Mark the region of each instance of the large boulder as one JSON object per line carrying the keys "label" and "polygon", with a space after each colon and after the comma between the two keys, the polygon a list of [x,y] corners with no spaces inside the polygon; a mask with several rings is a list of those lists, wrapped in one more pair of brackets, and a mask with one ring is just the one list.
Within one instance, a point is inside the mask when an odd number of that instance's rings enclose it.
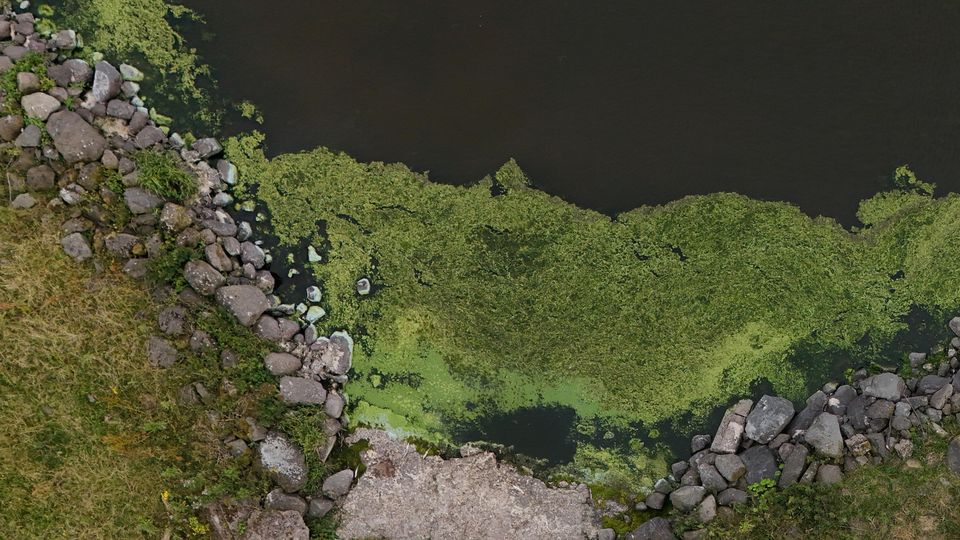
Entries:
{"label": "large boulder", "polygon": [[248,285],[234,285],[219,288],[216,293],[216,300],[236,317],[241,324],[248,327],[253,325],[265,311],[271,307],[270,302],[259,288]]}
{"label": "large boulder", "polygon": [[773,479],[778,469],[776,460],[771,450],[767,446],[758,445],[750,448],[741,453],[740,457],[743,462],[746,469],[745,480],[748,485],[753,484],[765,479]]}
{"label": "large boulder", "polygon": [[46,124],[46,128],[52,139],[57,150],[68,164],[80,162],[94,162],[101,158],[107,146],[107,141],[100,132],[89,124],[77,113],[67,110],[62,110],[52,114]]}
{"label": "large boulder", "polygon": [[269,510],[267,511],[255,511],[246,523],[242,540],[309,540],[310,532],[303,519],[302,515],[296,510]]}
{"label": "large boulder", "polygon": [[625,535],[625,540],[676,540],[676,536],[673,533],[671,525],[667,519],[662,517],[655,517],[643,523],[640,527]]}
{"label": "large boulder", "polygon": [[308,469],[303,452],[297,444],[291,441],[285,436],[279,433],[272,432],[258,445],[258,454],[259,464],[269,477],[287,493],[293,493],[303,488],[308,479]]}
{"label": "large boulder", "polygon": [[203,295],[211,295],[226,282],[223,275],[206,262],[201,260],[193,260],[186,263],[183,273],[185,279],[191,286],[194,290]]}
{"label": "large boulder", "polygon": [[120,72],[112,65],[105,61],[100,61],[95,64],[94,78],[91,93],[92,97],[99,103],[105,103],[120,94],[121,86],[123,81]]}
{"label": "large boulder", "polygon": [[784,429],[793,417],[795,412],[794,405],[788,400],[777,396],[763,395],[746,419],[746,424],[744,434],[749,438],[761,444],[765,444],[769,442]]}
{"label": "large boulder", "polygon": [[714,465],[717,469],[729,482],[734,483],[746,473],[746,468],[741,458],[735,454],[721,454],[716,457]]}
{"label": "large boulder", "polygon": [[896,401],[900,399],[906,391],[906,385],[902,378],[893,373],[882,373],[863,380],[860,384],[864,395],[892,401]]}
{"label": "large boulder", "polygon": [[752,400],[742,400],[726,411],[711,444],[711,451],[720,454],[726,454],[735,453],[739,447],[743,435],[746,418],[753,404]]}
{"label": "large boulder", "polygon": [[322,405],[326,398],[327,393],[322,384],[314,380],[300,377],[285,376],[281,378],[279,385],[281,401],[289,405]]}
{"label": "large boulder", "polygon": [[813,447],[815,451],[822,455],[833,458],[840,458],[843,454],[843,440],[837,415],[829,413],[822,413],[813,423],[810,428],[806,431],[805,437],[805,441]]}

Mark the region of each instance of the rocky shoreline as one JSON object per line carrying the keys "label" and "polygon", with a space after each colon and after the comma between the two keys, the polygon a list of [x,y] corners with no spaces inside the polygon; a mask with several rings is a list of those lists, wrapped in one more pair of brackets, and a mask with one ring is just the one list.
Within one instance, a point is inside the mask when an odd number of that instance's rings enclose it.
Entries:
{"label": "rocky shoreline", "polygon": [[[282,299],[273,294],[276,283],[269,253],[257,238],[256,223],[235,220],[228,210],[241,195],[232,191],[242,171],[222,157],[223,147],[214,138],[192,140],[169,130],[168,119],[147,108],[139,93],[143,74],[133,66],[98,59],[92,64],[74,55],[78,36],[68,29],[44,36],[36,31],[34,15],[26,12],[0,18],[0,76],[4,97],[0,119],[0,149],[9,160],[6,177],[12,208],[27,209],[44,204],[64,217],[61,244],[65,253],[80,263],[102,264],[116,259],[132,279],[147,280],[157,262],[178,251],[192,255],[178,260],[171,276],[186,285],[157,319],[158,333],[145,344],[146,359],[158,369],[169,368],[180,360],[183,350],[214,352],[225,370],[239,362],[238,354],[197,327],[190,314],[198,305],[219,306],[274,347],[259,361],[275,379],[280,402],[289,407],[314,407],[325,415],[322,447],[303,449],[274,426],[262,426],[248,417],[248,431],[222,437],[223,451],[234,457],[247,456],[276,486],[260,500],[223,498],[202,509],[216,538],[309,538],[304,518],[321,518],[337,507],[343,511],[345,536],[502,538],[511,533],[527,538],[616,538],[614,530],[601,528],[595,502],[584,484],[551,487],[466,446],[456,460],[421,457],[411,445],[389,439],[383,431],[357,429],[344,443],[371,442],[359,457],[368,472],[358,479],[357,469],[345,468],[326,477],[319,491],[305,491],[309,471],[305,452],[316,452],[324,462],[345,437],[348,375],[352,366],[353,340],[344,330],[321,337],[314,323],[323,318],[320,288],[311,286],[306,299]],[[672,465],[670,475],[658,481],[636,508],[657,515],[626,535],[625,539],[674,538],[678,532],[669,518],[690,514],[702,525],[750,500],[750,485],[787,487],[796,483],[832,484],[857,467],[896,459],[913,467],[914,433],[946,434],[942,423],[960,419],[960,316],[949,323],[956,336],[935,363],[924,353],[909,354],[910,378],[891,373],[855,372],[847,384],[829,383],[809,398],[799,412],[789,400],[774,396],[741,401],[727,411],[715,435],[695,435],[690,458]],[[218,392],[236,392],[236,388],[211,389],[198,382],[180,388],[177,401],[183,406],[212,406]],[[960,439],[952,440],[946,463],[960,474]],[[357,275],[356,295],[370,294],[371,282]],[[703,527],[681,532],[685,539],[705,538]],[[436,497],[415,497],[429,491]]]}

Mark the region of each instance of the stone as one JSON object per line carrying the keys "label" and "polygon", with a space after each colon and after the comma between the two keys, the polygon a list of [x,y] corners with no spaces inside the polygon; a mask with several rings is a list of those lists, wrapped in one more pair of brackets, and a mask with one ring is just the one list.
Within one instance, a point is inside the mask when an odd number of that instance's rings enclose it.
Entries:
{"label": "stone", "polygon": [[865,396],[877,398],[892,401],[898,401],[906,392],[906,385],[903,379],[894,373],[882,373],[873,376],[861,381],[860,386]]}
{"label": "stone", "polygon": [[716,494],[728,487],[726,480],[724,478],[714,465],[702,463],[698,467],[698,473],[701,479],[701,485],[710,493]]}
{"label": "stone", "polygon": [[949,398],[953,395],[954,389],[952,383],[945,384],[930,397],[929,402],[929,406],[936,409],[943,409]]}
{"label": "stone", "polygon": [[281,338],[279,322],[274,318],[268,315],[262,315],[253,328],[254,333],[261,337],[270,341],[278,342]]}
{"label": "stone", "polygon": [[302,498],[296,495],[288,494],[279,488],[270,491],[265,498],[264,503],[264,507],[268,510],[281,510],[279,511],[290,510],[295,511],[302,515],[306,514],[307,510],[307,502]]}
{"label": "stone", "polygon": [[259,319],[261,315],[271,307],[270,303],[262,291],[254,286],[244,285],[234,285],[218,288],[215,295],[217,302],[233,314],[242,325],[250,327]]}
{"label": "stone", "polygon": [[866,429],[868,425],[867,408],[868,406],[867,397],[863,395],[859,395],[851,400],[846,409],[846,415],[854,429],[861,431]]}
{"label": "stone", "polygon": [[254,511],[250,519],[246,521],[245,531],[242,540],[309,540],[310,534],[301,514],[294,510],[277,511],[273,510]]}
{"label": "stone", "polygon": [[315,497],[310,502],[307,515],[311,518],[315,519],[319,519],[323,517],[333,509],[334,503],[329,499],[321,497]]}
{"label": "stone", "polygon": [[695,509],[706,496],[706,489],[701,486],[682,486],[670,494],[670,498],[671,504],[681,512],[689,512]]}
{"label": "stone", "polygon": [[950,320],[948,324],[951,330],[958,336],[960,336],[960,317],[955,317]]}
{"label": "stone", "polygon": [[624,540],[677,540],[676,536],[673,534],[671,524],[666,518],[660,517],[654,517],[626,535]]}
{"label": "stone", "polygon": [[52,190],[55,186],[56,175],[53,169],[45,164],[29,168],[26,175],[26,184],[28,189],[35,191]]}
{"label": "stone", "polygon": [[806,460],[809,453],[807,447],[801,444],[796,446],[792,452],[785,459],[784,464],[778,484],[780,488],[785,488],[798,482],[806,466]]}
{"label": "stone", "polygon": [[313,380],[299,377],[285,376],[280,379],[279,387],[281,400],[288,405],[297,405],[301,404],[318,405],[323,405],[327,394],[321,383]]}
{"label": "stone", "polygon": [[38,75],[32,72],[19,72],[16,76],[17,88],[21,94],[28,94],[38,92],[41,86]]}
{"label": "stone", "polygon": [[337,499],[347,495],[351,487],[355,475],[351,469],[344,469],[332,475],[324,480],[322,487],[323,494],[333,499]]}
{"label": "stone", "polygon": [[163,368],[169,368],[177,361],[177,352],[173,345],[168,341],[162,338],[151,336],[147,343],[147,355],[149,363],[154,367]]}
{"label": "stone", "polygon": [[229,255],[223,250],[222,246],[214,243],[206,246],[204,252],[206,260],[217,270],[225,273],[230,272],[233,268],[233,262]]}
{"label": "stone", "polygon": [[61,239],[61,245],[66,254],[78,262],[86,261],[92,257],[92,251],[86,238],[81,233],[78,232],[67,235]]}
{"label": "stone", "polygon": [[[663,508],[665,504],[667,495],[663,493],[657,492],[652,492],[645,498],[644,503],[650,508],[655,510],[659,510]],[[960,471],[957,472],[960,474]]]}
{"label": "stone", "polygon": [[697,517],[701,523],[705,524],[711,522],[717,516],[717,503],[714,495],[707,495],[697,508]]}
{"label": "stone", "polygon": [[869,454],[871,447],[870,441],[866,435],[858,433],[847,439],[844,443],[852,456],[856,457],[863,456]]}
{"label": "stone", "polygon": [[144,149],[150,148],[166,140],[166,137],[162,130],[154,126],[150,126],[148,125],[139,131],[134,139],[134,143],[137,148]]}
{"label": "stone", "polygon": [[83,60],[79,59],[69,59],[58,65],[53,65],[48,68],[48,76],[56,82],[58,86],[65,88],[79,84],[85,84],[89,82],[93,76],[93,70],[89,64]]}
{"label": "stone", "polygon": [[168,230],[172,232],[179,232],[191,225],[193,221],[189,211],[185,207],[171,202],[166,202],[162,208],[159,219],[161,224]]}
{"label": "stone", "polygon": [[306,295],[307,301],[315,303],[321,301],[322,295],[320,288],[316,286],[311,286],[306,289]]}
{"label": "stone", "polygon": [[747,417],[744,433],[746,437],[762,444],[768,443],[786,427],[795,414],[794,406],[789,400],[775,396],[763,395]]}
{"label": "stone", "polygon": [[746,473],[744,477],[748,485],[756,483],[764,479],[773,479],[778,469],[776,460],[772,452],[765,446],[753,446],[740,454],[740,457],[743,462],[746,469]]}
{"label": "stone", "polygon": [[107,104],[106,113],[109,116],[126,120],[130,120],[136,112],[136,108],[128,102],[120,99],[113,99]]}
{"label": "stone", "polygon": [[218,207],[226,207],[232,204],[234,201],[233,197],[229,194],[225,192],[220,192],[215,195],[212,199],[212,204]]}
{"label": "stone", "polygon": [[46,121],[52,113],[61,108],[61,102],[54,97],[41,92],[31,94],[21,97],[21,106],[28,117]]}
{"label": "stone", "polygon": [[684,473],[686,473],[689,468],[689,464],[685,461],[679,461],[671,464],[671,473],[674,478],[678,479],[682,477]]}
{"label": "stone", "polygon": [[94,100],[99,103],[105,103],[119,94],[122,82],[122,77],[119,71],[112,65],[105,61],[100,61],[95,64],[95,68],[91,93]]}
{"label": "stone", "polygon": [[298,445],[280,433],[270,432],[258,447],[258,460],[261,467],[267,474],[271,480],[281,487],[286,493],[293,493],[303,488],[308,478],[308,469],[303,452]]}
{"label": "stone", "polygon": [[822,412],[828,401],[826,394],[821,391],[817,391],[806,400],[806,405],[793,419],[787,429],[787,433],[791,435],[795,435],[799,432],[805,431],[812,423],[815,418]]}
{"label": "stone", "polygon": [[716,498],[718,504],[724,506],[745,505],[748,500],[748,495],[746,491],[734,488],[729,488],[718,494]]}
{"label": "stone", "polygon": [[188,314],[186,309],[181,306],[171,306],[162,310],[158,316],[158,326],[165,334],[177,336],[186,334],[188,330]]}
{"label": "stone", "polygon": [[140,82],[144,80],[144,75],[142,71],[131,65],[124,63],[119,66],[119,71],[124,81]]}
{"label": "stone", "polygon": [[15,140],[20,133],[24,126],[24,121],[22,116],[18,115],[9,115],[0,118],[0,138],[9,142]]}
{"label": "stone", "polygon": [[951,440],[948,445],[946,457],[946,463],[949,469],[956,475],[960,475],[960,434]]}
{"label": "stone", "polygon": [[833,395],[828,399],[827,406],[827,411],[838,415],[842,415],[846,412],[846,408],[852,399],[856,397],[857,393],[853,387],[848,385],[842,385],[835,390]]}
{"label": "stone", "polygon": [[325,413],[332,418],[338,418],[342,415],[345,405],[345,400],[337,391],[329,391],[324,404]]}
{"label": "stone", "polygon": [[743,400],[726,411],[711,444],[711,451],[718,454],[726,454],[735,453],[739,447],[742,438],[746,416],[752,404],[752,400]]}
{"label": "stone", "polygon": [[193,143],[192,148],[193,150],[197,151],[200,159],[207,159],[222,152],[223,148],[217,140],[213,138],[202,138],[204,139],[199,139]]}
{"label": "stone", "polygon": [[737,482],[746,472],[746,468],[740,457],[735,454],[721,454],[716,457],[715,464],[716,468],[725,479],[732,483]]}
{"label": "stone", "polygon": [[37,204],[37,200],[31,195],[27,193],[21,193],[15,197],[10,206],[15,209],[27,209],[31,208]]}
{"label": "stone", "polygon": [[911,457],[914,450],[914,446],[912,442],[908,439],[902,439],[893,445],[893,450],[899,455],[901,459],[907,459]]}
{"label": "stone", "polygon": [[190,285],[195,290],[202,295],[208,296],[212,294],[225,283],[225,279],[223,275],[206,262],[198,260],[193,260],[186,263],[183,273],[185,279]]}
{"label": "stone", "polygon": [[241,259],[243,263],[250,263],[257,269],[262,268],[265,264],[265,254],[261,248],[252,242],[246,241],[241,244]]}
{"label": "stone", "polygon": [[926,362],[927,354],[918,352],[912,352],[908,354],[908,358],[911,368],[916,368],[922,366]]}
{"label": "stone", "polygon": [[902,431],[908,431],[912,427],[912,423],[908,416],[894,416],[890,421],[890,427],[895,430]]}
{"label": "stone", "polygon": [[941,389],[943,386],[951,381],[947,378],[936,375],[927,375],[920,379],[917,385],[916,394],[925,395],[930,395]]}
{"label": "stone", "polygon": [[139,238],[134,235],[123,233],[111,234],[104,238],[104,247],[112,254],[123,257],[132,257],[134,246],[139,242]]}
{"label": "stone", "polygon": [[868,418],[875,419],[888,419],[892,417],[895,409],[895,405],[893,402],[882,399],[878,399],[868,407],[866,413]]}
{"label": "stone", "polygon": [[319,306],[310,306],[307,311],[304,315],[304,319],[306,322],[311,324],[316,322],[325,316],[326,314],[325,310]]}
{"label": "stone", "polygon": [[46,129],[52,139],[57,150],[68,164],[80,162],[92,162],[100,160],[107,146],[106,140],[100,132],[89,124],[77,113],[67,110],[62,110],[52,114],[46,124]]}
{"label": "stone", "polygon": [[299,358],[287,353],[274,352],[267,355],[264,361],[266,368],[275,376],[287,375],[297,372],[301,367],[301,362]]}
{"label": "stone", "polygon": [[[233,457],[239,457],[249,453],[249,448],[246,442],[241,439],[235,439],[225,444],[228,450],[228,453]],[[201,394],[201,400],[207,403],[212,403],[212,397],[208,392],[205,394]],[[202,399],[204,395],[206,395],[206,399]]]}
{"label": "stone", "polygon": [[342,331],[337,331],[331,336],[325,351],[321,354],[321,361],[327,372],[337,375],[343,375],[347,373],[352,366],[352,361],[353,341],[347,333]]}
{"label": "stone", "polygon": [[223,183],[232,186],[236,184],[238,177],[237,167],[232,163],[226,160],[219,160],[217,163],[217,170]]}
{"label": "stone", "polygon": [[818,468],[816,475],[816,482],[820,484],[829,485],[837,483],[842,480],[842,471],[839,466],[831,464],[824,464]]}
{"label": "stone", "polygon": [[809,429],[805,432],[805,441],[813,447],[816,452],[827,457],[838,458],[842,457],[843,453],[843,439],[840,430],[838,417],[830,413],[823,413],[818,416]]}
{"label": "stone", "polygon": [[26,126],[15,140],[14,144],[19,147],[26,148],[34,148],[39,147],[42,134],[40,128],[32,123]]}
{"label": "stone", "polygon": [[601,529],[598,533],[597,540],[616,540],[616,531],[611,528]]}
{"label": "stone", "polygon": [[357,281],[356,286],[357,293],[362,296],[365,296],[371,293],[372,288],[370,280],[367,278],[363,278]]}

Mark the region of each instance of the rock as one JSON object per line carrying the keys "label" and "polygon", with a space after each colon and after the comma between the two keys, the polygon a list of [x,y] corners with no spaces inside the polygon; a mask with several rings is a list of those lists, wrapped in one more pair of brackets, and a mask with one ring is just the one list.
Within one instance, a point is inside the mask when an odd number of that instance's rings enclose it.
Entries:
{"label": "rock", "polygon": [[128,102],[120,99],[113,99],[107,104],[106,113],[108,116],[125,120],[131,120],[136,112],[136,108]]}
{"label": "rock", "polygon": [[867,455],[871,449],[871,443],[866,435],[858,433],[847,439],[845,443],[851,455],[857,457]]}
{"label": "rock", "polygon": [[673,534],[671,525],[669,521],[662,517],[655,517],[643,523],[643,524],[639,527],[626,535],[625,540],[677,540],[675,535]]}
{"label": "rock", "polygon": [[598,533],[597,540],[616,540],[616,531],[611,528],[601,529]]}
{"label": "rock", "polygon": [[191,286],[195,290],[202,295],[208,296],[214,294],[225,282],[225,277],[205,261],[193,260],[186,263],[183,273],[185,279]]}
{"label": "rock", "polygon": [[727,483],[724,478],[714,465],[702,463],[698,466],[698,473],[700,477],[702,486],[710,493],[716,494],[728,487]]}
{"label": "rock", "polygon": [[306,295],[307,301],[315,303],[321,301],[322,295],[320,288],[316,286],[311,286],[306,289]]}
{"label": "rock", "polygon": [[826,464],[819,467],[816,474],[816,482],[821,484],[828,485],[834,484],[840,482],[842,479],[842,472],[839,466],[831,464]]}
{"label": "rock", "polygon": [[200,159],[207,159],[222,152],[223,148],[217,140],[213,138],[202,138],[204,139],[199,139],[192,144],[192,149],[198,152]]}
{"label": "rock", "polygon": [[214,340],[210,334],[201,330],[196,330],[191,335],[189,343],[190,349],[195,352],[200,352],[211,349],[215,346]]}
{"label": "rock", "polygon": [[735,454],[721,454],[716,457],[715,464],[716,468],[725,479],[732,483],[737,482],[746,472],[746,468],[740,457]]}
{"label": "rock", "polygon": [[667,495],[673,490],[675,486],[666,478],[659,478],[654,484],[654,491]]}
{"label": "rock", "polygon": [[326,414],[332,418],[339,418],[342,414],[345,404],[344,398],[336,391],[329,391],[324,404]]}
{"label": "rock", "polygon": [[32,124],[28,124],[22,131],[19,136],[15,139],[14,144],[19,147],[24,148],[34,148],[39,147],[42,134],[40,128]]}
{"label": "rock", "polygon": [[92,251],[88,242],[81,233],[77,232],[68,235],[61,239],[61,245],[67,255],[71,257],[78,262],[86,261],[92,257]]}
{"label": "rock", "polygon": [[907,459],[911,457],[914,449],[913,443],[908,439],[902,439],[893,445],[894,451],[903,459]]}
{"label": "rock", "polygon": [[313,405],[323,405],[327,394],[321,383],[309,379],[298,377],[285,376],[280,379],[279,387],[281,400],[288,405],[308,404]]}
{"label": "rock", "polygon": [[247,521],[242,540],[309,540],[310,534],[301,514],[294,510],[278,511],[269,510],[265,511],[254,511],[251,518]]}
{"label": "rock", "polygon": [[775,396],[763,395],[746,419],[746,424],[744,434],[749,438],[762,444],[768,443],[785,428],[793,417],[795,412],[794,406],[789,400]]}
{"label": "rock", "polygon": [[88,124],[79,114],[66,110],[62,110],[52,114],[46,124],[46,129],[52,138],[56,148],[68,164],[80,162],[92,162],[100,160],[107,146],[106,140],[100,132]]}
{"label": "rock", "polygon": [[895,409],[895,405],[893,402],[882,399],[878,399],[868,407],[866,413],[868,418],[875,419],[888,419],[892,417]]}
{"label": "rock", "polygon": [[323,481],[322,492],[327,496],[333,499],[337,499],[346,495],[350,489],[355,475],[351,469],[344,469],[332,475]]}
{"label": "rock", "polygon": [[805,441],[812,446],[819,453],[825,456],[836,458],[842,457],[843,451],[843,439],[841,433],[837,416],[830,413],[822,413],[805,433]]}
{"label": "rock", "polygon": [[908,356],[909,361],[911,368],[916,368],[922,366],[926,362],[927,354],[918,352],[911,352]]}
{"label": "rock", "polygon": [[132,187],[124,190],[124,199],[127,206],[133,214],[144,214],[149,213],[164,204],[164,200],[155,194],[145,189],[137,187]]}
{"label": "rock", "polygon": [[140,82],[144,80],[144,75],[142,71],[131,65],[124,63],[120,65],[119,71],[124,81]]}
{"label": "rock", "polygon": [[300,359],[290,354],[274,352],[267,355],[264,361],[266,368],[275,376],[287,375],[297,372],[301,367],[301,363]]}
{"label": "rock", "polygon": [[746,473],[744,477],[748,485],[756,483],[764,479],[773,479],[778,469],[776,460],[772,452],[765,446],[753,446],[740,454],[740,457],[743,462],[746,469]]}
{"label": "rock", "polygon": [[656,491],[651,493],[645,498],[644,502],[646,506],[650,508],[655,510],[659,510],[664,507],[667,495],[663,493],[657,492]]}
{"label": "rock", "polygon": [[238,176],[237,167],[232,163],[226,160],[219,160],[217,163],[217,170],[220,175],[221,181],[227,185],[232,186],[236,184]]}
{"label": "rock", "polygon": [[112,254],[123,257],[132,257],[134,246],[139,242],[139,238],[134,235],[123,233],[111,234],[104,238],[104,247]]}
{"label": "rock", "polygon": [[695,454],[709,447],[712,440],[712,436],[703,434],[699,434],[692,437],[691,442],[691,453]]}
{"label": "rock", "polygon": [[864,380],[860,384],[863,394],[870,397],[874,397],[891,401],[897,401],[906,393],[906,385],[902,378],[893,373],[881,373]]}
{"label": "rock", "polygon": [[734,488],[729,488],[718,494],[716,498],[718,504],[722,506],[745,505],[748,500],[748,495],[745,491]]}
{"label": "rock", "polygon": [[22,193],[17,195],[11,203],[11,207],[15,209],[27,209],[31,208],[37,204],[36,199],[31,195],[27,193]]}
{"label": "rock", "polygon": [[177,361],[177,352],[173,345],[167,340],[155,336],[151,336],[147,343],[147,356],[150,364],[155,367],[164,368],[169,368]]}
{"label": "rock", "polygon": [[316,497],[310,501],[308,512],[308,516],[314,519],[319,519],[323,517],[333,509],[334,503],[329,499],[321,497]]}
{"label": "rock", "polygon": [[929,406],[936,409],[943,409],[946,404],[948,399],[953,395],[954,389],[952,383],[945,384],[930,397],[929,402]]}
{"label": "rock", "polygon": [[206,246],[204,251],[207,261],[217,270],[225,273],[230,272],[233,268],[233,261],[220,245],[216,244],[211,244]]}
{"label": "rock", "polygon": [[684,473],[686,473],[689,468],[689,464],[685,461],[679,461],[671,464],[671,473],[674,478],[678,479],[682,477]]}
{"label": "rock", "polygon": [[846,409],[851,400],[855,398],[857,394],[856,390],[852,387],[848,385],[842,385],[836,389],[833,395],[828,400],[827,411],[839,415],[843,415],[846,411]]}
{"label": "rock", "polygon": [[960,336],[960,317],[953,317],[949,322],[949,326],[957,336]]}
{"label": "rock", "polygon": [[741,439],[743,434],[746,416],[752,405],[752,400],[742,400],[726,411],[711,444],[711,451],[720,454],[724,454],[735,453],[739,447]]}
{"label": "rock", "polygon": [[362,296],[369,295],[372,289],[371,283],[368,278],[363,278],[357,281],[356,286],[357,293]]}
{"label": "rock", "polygon": [[0,118],[0,137],[5,141],[14,141],[20,133],[24,126],[24,122],[22,116],[18,115],[11,115]]}
{"label": "rock", "polygon": [[926,375],[917,384],[916,394],[923,395],[930,395],[941,389],[946,384],[951,381],[947,378],[936,375]]}
{"label": "rock", "polygon": [[40,81],[37,74],[30,72],[20,72],[16,74],[17,88],[21,94],[28,94],[40,91]]}
{"label": "rock", "polygon": [[84,84],[90,81],[93,74],[92,68],[84,61],[80,59],[69,59],[58,65],[54,64],[49,67],[47,71],[48,76],[56,82],[59,87],[68,88],[73,85]]}
{"label": "rock", "polygon": [[673,506],[682,512],[689,512],[697,507],[706,495],[706,489],[701,486],[682,486],[670,494],[670,501]]}
{"label": "rock", "polygon": [[138,132],[134,140],[135,146],[140,149],[148,149],[166,140],[166,137],[162,130],[154,126],[150,126],[148,125]]}
{"label": "rock", "polygon": [[277,488],[269,492],[265,498],[264,507],[268,510],[277,510],[281,511],[290,510],[295,511],[302,515],[307,513],[307,504],[305,500],[299,496],[286,493],[281,489]]}
{"label": "rock", "polygon": [[166,202],[162,208],[159,219],[161,224],[168,230],[172,232],[179,232],[191,225],[193,221],[188,210],[184,207],[174,203]]}
{"label": "rock", "polygon": [[285,492],[290,493],[298,491],[306,484],[308,477],[308,470],[303,453],[299,446],[280,433],[269,433],[265,439],[259,444],[258,451],[259,464],[267,473],[271,480],[280,486]]}
{"label": "rock", "polygon": [[187,322],[188,314],[186,309],[181,306],[172,306],[164,309],[158,314],[158,325],[163,332],[167,334],[177,336],[187,334]]}
{"label": "rock", "polygon": [[717,503],[714,495],[707,495],[697,508],[697,516],[700,522],[705,524],[710,522],[717,516]]}
{"label": "rock", "polygon": [[216,292],[216,300],[236,317],[241,324],[248,327],[253,325],[266,310],[270,309],[271,305],[262,291],[254,286],[244,285],[234,285],[219,288]]}
{"label": "rock", "polygon": [[792,452],[786,458],[778,484],[780,488],[785,488],[798,482],[800,477],[806,466],[806,459],[809,452],[805,445],[800,444],[796,446]]}
{"label": "rock", "polygon": [[787,434],[795,435],[797,432],[804,431],[809,428],[815,418],[822,412],[828,401],[826,394],[821,391],[817,391],[806,400],[806,406],[793,419],[787,429]]}
{"label": "rock", "polygon": [[95,68],[91,95],[96,102],[101,103],[105,103],[109,100],[117,96],[120,92],[122,81],[122,77],[119,71],[112,65],[105,61],[100,61],[95,64]]}
{"label": "rock", "polygon": [[21,97],[21,106],[28,117],[46,121],[52,113],[61,108],[60,101],[46,93],[39,92],[27,95]]}
{"label": "rock", "polygon": [[215,206],[220,207],[226,207],[232,204],[234,201],[233,197],[229,194],[225,192],[220,192],[213,197],[212,202]]}
{"label": "rock", "polygon": [[27,171],[26,182],[28,189],[35,191],[49,190],[54,189],[55,185],[56,175],[53,169],[46,165],[40,165],[31,168]]}
{"label": "rock", "polygon": [[265,254],[261,248],[252,242],[246,241],[241,244],[241,259],[243,263],[250,263],[257,269],[261,269],[265,264]]}
{"label": "rock", "polygon": [[895,430],[902,431],[907,431],[913,426],[908,416],[894,416],[890,421],[890,427]]}
{"label": "rock", "polygon": [[[955,436],[949,443],[946,456],[946,463],[949,469],[956,475],[960,475],[960,436]],[[951,326],[952,327],[953,320],[952,319]]]}
{"label": "rock", "polygon": [[339,375],[344,375],[350,370],[352,363],[353,339],[345,332],[339,331],[332,334],[326,349],[322,354],[321,359],[323,365],[327,372]]}

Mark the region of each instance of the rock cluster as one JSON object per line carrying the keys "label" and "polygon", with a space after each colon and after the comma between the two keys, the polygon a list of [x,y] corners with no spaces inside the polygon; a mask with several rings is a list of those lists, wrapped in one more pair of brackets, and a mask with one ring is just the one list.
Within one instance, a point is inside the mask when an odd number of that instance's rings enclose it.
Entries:
{"label": "rock cluster", "polygon": [[[865,370],[855,371],[849,384],[829,383],[808,398],[799,412],[790,400],[764,394],[755,405],[752,400],[741,400],[726,411],[714,435],[696,435],[691,442],[692,456],[687,460],[674,463],[669,476],[658,481],[643,503],[648,509],[661,510],[669,503],[675,510],[694,514],[704,524],[710,522],[723,508],[747,503],[749,486],[767,480],[782,488],[798,483],[832,484],[840,481],[845,473],[863,465],[891,460],[911,461],[913,450],[912,434],[919,430],[946,435],[941,423],[950,416],[960,417],[960,361],[957,356],[960,345],[960,317],[955,317],[949,325],[956,335],[940,364],[929,363],[926,353],[910,353],[909,358],[916,377],[905,379],[896,373],[886,372],[871,375]],[[675,538],[661,517],[642,525],[627,538]],[[960,475],[960,441],[959,437],[950,442],[947,457],[948,468]]]}

